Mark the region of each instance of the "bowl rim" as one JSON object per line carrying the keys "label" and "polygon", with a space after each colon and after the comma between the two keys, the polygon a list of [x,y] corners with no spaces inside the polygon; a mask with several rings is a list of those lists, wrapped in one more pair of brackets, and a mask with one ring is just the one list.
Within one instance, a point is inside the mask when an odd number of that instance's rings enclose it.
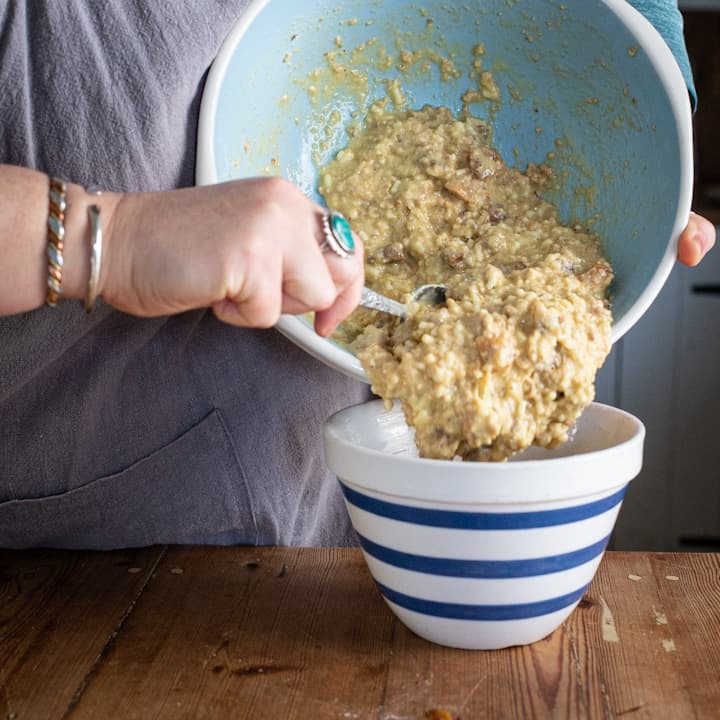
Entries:
{"label": "bowl rim", "polygon": [[234,24],[221,44],[217,54],[211,64],[202,93],[199,112],[196,151],[196,185],[212,185],[218,182],[214,151],[215,137],[215,121],[220,93],[226,72],[238,44],[251,25],[270,0],[251,0]]}
{"label": "bowl rim", "polygon": [[[623,317],[612,325],[611,340],[613,344],[635,325],[652,303],[664,285],[675,264],[678,238],[688,222],[692,202],[693,176],[692,115],[688,91],[680,69],[671,51],[655,27],[635,8],[624,0],[600,0],[620,20],[633,35],[653,66],[668,98],[677,131],[680,154],[680,186],[676,214],[668,244],[655,272],[646,287]],[[200,102],[196,154],[196,185],[210,185],[218,182],[214,151],[215,137],[215,121],[220,93],[226,72],[239,42],[262,10],[269,4],[270,0],[251,0],[224,40],[210,68]],[[332,340],[318,335],[311,326],[297,316],[283,314],[274,327],[285,336],[312,356],[341,373],[369,384],[369,380],[358,358]]]}
{"label": "bowl rim", "polygon": [[[511,505],[570,500],[611,491],[630,482],[640,472],[646,430],[641,420],[629,412],[601,403],[593,402],[582,412],[607,416],[611,422],[623,421],[631,427],[628,438],[606,448],[562,457],[501,462],[465,462],[394,455],[356,444],[343,436],[342,427],[348,416],[366,409],[370,413],[384,410],[384,400],[376,399],[357,404],[338,411],[328,418],[322,427],[326,464],[342,482],[364,491],[369,491],[399,498],[401,502],[410,501],[454,504],[507,504]],[[418,472],[428,476],[418,479]]]}
{"label": "bowl rim", "polygon": [[664,285],[675,264],[678,238],[688,223],[691,208],[694,178],[694,168],[692,130],[692,113],[688,89],[674,55],[658,31],[642,13],[625,0],[601,0],[633,34],[653,66],[666,94],[674,117],[680,153],[680,185],[674,223],[665,252],[652,278],[638,298],[621,320],[612,326],[612,343],[618,341],[645,313]]}

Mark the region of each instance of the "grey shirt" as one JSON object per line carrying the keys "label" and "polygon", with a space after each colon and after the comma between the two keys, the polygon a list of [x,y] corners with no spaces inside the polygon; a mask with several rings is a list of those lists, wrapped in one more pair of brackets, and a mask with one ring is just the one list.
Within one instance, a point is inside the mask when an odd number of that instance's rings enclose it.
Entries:
{"label": "grey shirt", "polygon": [[[339,375],[296,348],[273,330],[255,331],[225,326],[204,310],[161,319],[138,319],[103,306],[88,317],[76,301],[0,320],[0,546],[114,547],[164,542],[209,542],[282,544],[343,544],[354,541],[336,481],[325,468],[321,442],[321,423],[332,411],[367,398],[368,387]],[[247,3],[243,0],[174,0],[170,3],[141,0],[64,0],[60,2],[8,0],[0,8],[0,159],[114,190],[156,190],[192,185],[197,117],[205,75],[223,39]]]}

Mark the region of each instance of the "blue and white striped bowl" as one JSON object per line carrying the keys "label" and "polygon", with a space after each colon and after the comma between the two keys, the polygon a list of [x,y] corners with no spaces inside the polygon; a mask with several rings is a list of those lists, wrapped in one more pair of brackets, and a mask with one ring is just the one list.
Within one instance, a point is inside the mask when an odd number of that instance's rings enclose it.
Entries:
{"label": "blue and white striped bowl", "polygon": [[354,528],[358,534],[368,567],[388,605],[403,623],[420,636],[439,644],[470,649],[491,649],[534,642],[548,635],[569,616],[593,579],[617,517],[627,484],[640,471],[645,430],[640,420],[625,412],[596,402],[584,411],[569,442],[553,450],[532,449],[506,463],[469,463],[419,459],[399,406],[387,411],[380,400],[341,410],[326,422],[324,435],[327,463],[339,479]]}

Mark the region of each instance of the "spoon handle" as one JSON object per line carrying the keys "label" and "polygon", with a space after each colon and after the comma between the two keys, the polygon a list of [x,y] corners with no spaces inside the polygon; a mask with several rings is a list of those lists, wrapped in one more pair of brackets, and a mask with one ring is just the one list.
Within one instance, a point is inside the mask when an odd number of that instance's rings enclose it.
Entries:
{"label": "spoon handle", "polygon": [[401,318],[406,317],[406,306],[379,293],[364,286],[361,294],[360,305],[370,309],[386,312]]}

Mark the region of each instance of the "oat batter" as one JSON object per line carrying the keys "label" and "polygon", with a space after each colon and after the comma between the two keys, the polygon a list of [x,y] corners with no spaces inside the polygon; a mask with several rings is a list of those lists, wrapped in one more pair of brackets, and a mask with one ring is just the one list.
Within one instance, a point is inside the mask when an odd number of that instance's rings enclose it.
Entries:
{"label": "oat batter", "polygon": [[329,206],[345,214],[366,245],[366,285],[404,302],[415,287],[427,283],[446,283],[449,289],[447,307],[414,306],[409,318],[401,323],[381,313],[358,308],[335,335],[358,355],[376,393],[387,400],[400,397],[408,423],[415,428],[418,450],[424,457],[501,460],[533,444],[551,447],[563,442],[582,409],[594,398],[594,376],[610,350],[611,315],[605,295],[613,274],[596,235],[560,224],[556,209],[538,196],[541,188],[553,179],[547,167],[530,165],[524,173],[507,166],[493,147],[490,125],[475,118],[456,119],[448,109],[426,107],[418,111],[390,111],[385,101],[372,106],[365,126],[321,173],[320,189]]}

